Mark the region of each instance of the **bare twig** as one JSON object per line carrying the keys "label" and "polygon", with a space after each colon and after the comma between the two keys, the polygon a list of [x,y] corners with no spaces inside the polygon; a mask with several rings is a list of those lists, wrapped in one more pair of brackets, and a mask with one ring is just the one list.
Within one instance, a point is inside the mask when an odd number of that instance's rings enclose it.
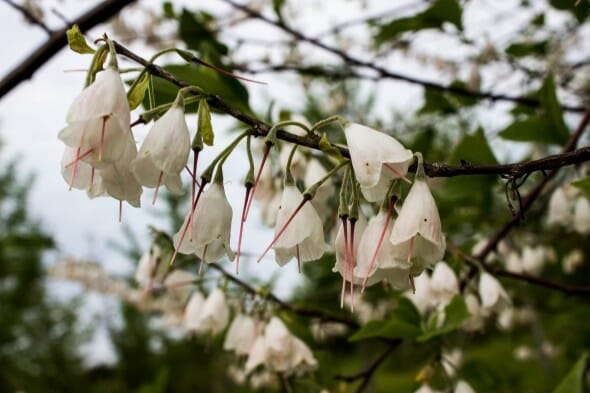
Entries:
{"label": "bare twig", "polygon": [[257,295],[265,298],[276,304],[280,308],[297,314],[302,316],[319,318],[323,321],[336,322],[343,324],[353,329],[357,329],[361,326],[357,322],[351,319],[330,313],[322,310],[298,306],[282,300],[275,295],[268,291],[257,289],[226,271],[217,263],[211,263],[207,265],[220,273],[229,280],[242,288],[252,295]]}
{"label": "bare twig", "polygon": [[32,12],[28,9],[16,3],[11,0],[2,0],[6,3],[15,9],[19,12],[31,23],[38,26],[42,29],[50,36],[54,33],[44,22],[44,21],[40,19]]}
{"label": "bare twig", "polygon": [[363,380],[359,386],[356,391],[356,393],[361,393],[365,391],[371,381],[372,377],[380,366],[399,345],[401,344],[402,340],[393,340],[389,345],[385,351],[370,365],[367,369],[356,374],[346,376],[342,375],[335,375],[334,379],[350,383],[359,380]]}
{"label": "bare twig", "polygon": [[[367,68],[377,72],[380,77],[404,81],[408,83],[422,86],[427,88],[444,92],[494,101],[508,101],[531,107],[536,107],[540,106],[540,102],[536,99],[526,97],[492,93],[472,90],[458,86],[445,85],[421,79],[391,71],[378,65],[371,61],[366,61],[352,56],[336,48],[330,46],[322,42],[316,38],[309,37],[298,31],[284,24],[282,21],[270,19],[256,11],[244,5],[239,4],[232,0],[223,0],[223,1],[244,12],[251,17],[258,19],[278,28],[294,37],[298,41],[306,42],[333,54],[339,57],[349,65]],[[584,112],[585,108],[576,106],[562,105],[562,109],[571,112]]]}
{"label": "bare twig", "polygon": [[[62,48],[67,45],[66,32],[68,28],[52,31],[46,42],[35,50],[32,54],[19,64],[0,81],[0,99],[19,84],[30,77],[50,59]],[[136,0],[106,0],[71,22],[79,25],[81,31],[86,31],[94,26],[107,20],[118,12],[127,5]]]}

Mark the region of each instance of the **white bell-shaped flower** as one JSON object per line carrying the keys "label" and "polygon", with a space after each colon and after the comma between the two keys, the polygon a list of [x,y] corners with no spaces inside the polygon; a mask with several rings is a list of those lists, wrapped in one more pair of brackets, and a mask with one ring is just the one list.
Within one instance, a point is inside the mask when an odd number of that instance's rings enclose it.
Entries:
{"label": "white bell-shaped flower", "polygon": [[444,262],[438,262],[435,266],[434,270],[430,279],[430,288],[434,299],[436,300],[438,307],[444,307],[451,302],[454,296],[459,293],[459,283],[454,271]]}
{"label": "white bell-shaped flower", "polygon": [[346,138],[355,175],[361,186],[362,193],[369,202],[383,200],[392,179],[405,177],[409,166],[413,159],[413,154],[394,138],[377,130],[356,123],[347,123],[344,128]]}
{"label": "white bell-shaped flower", "polygon": [[576,199],[574,206],[573,225],[575,231],[580,234],[585,235],[590,234],[590,203],[585,196],[581,196]]}
{"label": "white bell-shaped flower", "polygon": [[109,67],[98,74],[95,81],[81,92],[71,105],[66,118],[68,126],[59,133],[59,137],[67,146],[80,149],[85,161],[96,167],[100,166],[105,163],[112,163],[117,161],[123,156],[127,143],[134,143],[130,128],[130,113],[126,93],[119,74],[115,69]]}
{"label": "white bell-shaped flower", "polygon": [[390,218],[388,222],[388,213],[383,209],[376,215],[371,218],[360,240],[354,273],[355,277],[363,281],[364,286],[372,285],[385,279],[397,289],[404,289],[407,287],[410,270],[410,265],[404,260],[395,259],[393,253],[393,248],[391,243],[387,240],[392,231],[394,219]]}
{"label": "white bell-shaped flower", "polygon": [[108,195],[120,201],[126,201],[135,207],[140,207],[140,197],[143,191],[141,186],[134,175],[131,171],[130,166],[131,161],[137,156],[137,149],[134,141],[126,144],[123,156],[116,162],[107,164],[97,171],[101,183],[99,187],[103,187]]}
{"label": "white bell-shaped flower", "polygon": [[266,326],[264,334],[264,340],[266,351],[266,366],[276,372],[280,372],[288,374],[296,373],[298,368],[302,368],[305,370],[317,367],[317,362],[312,353],[305,343],[298,338],[292,335],[282,321],[277,317],[273,317]]}
{"label": "white bell-shaped flower", "polygon": [[132,169],[143,186],[151,188],[158,188],[161,184],[165,184],[169,191],[176,194],[183,193],[180,173],[185,167],[190,151],[190,137],[184,114],[183,105],[175,103],[165,114],[154,123],[142,144],[137,157],[131,164]]}
{"label": "white bell-shaped flower", "polygon": [[70,186],[72,188],[83,190],[89,189],[92,182],[93,173],[93,169],[91,165],[76,158],[76,156],[80,154],[77,148],[66,146],[62,159],[61,167],[62,177]]}
{"label": "white bell-shaped flower", "polygon": [[157,279],[156,274],[156,270],[158,265],[161,261],[161,249],[157,245],[153,244],[148,251],[143,254],[138,263],[134,276],[136,282],[141,285],[145,285],[149,284],[152,280]]}
{"label": "white bell-shaped flower", "polygon": [[[330,210],[326,208],[326,205],[336,190],[331,180],[326,180],[317,189],[311,203],[315,207],[317,212],[322,215],[322,219],[329,214]],[[328,173],[327,169],[320,163],[318,159],[312,157],[309,159],[305,173],[304,180],[305,187],[310,187],[325,177]]]}
{"label": "white bell-shaped flower", "polygon": [[558,187],[552,194],[549,200],[547,220],[547,225],[552,226],[570,226],[573,219],[571,207],[571,203],[565,191],[562,187]]}
{"label": "white bell-shaped flower", "polygon": [[239,313],[234,319],[230,325],[223,345],[223,350],[234,351],[236,355],[245,355],[249,353],[256,339],[259,335],[259,333],[255,319],[250,316]]}
{"label": "white bell-shaped flower", "polygon": [[441,229],[441,221],[437,207],[426,180],[423,170],[421,155],[417,154],[419,161],[415,180],[401,208],[397,219],[394,224],[390,239],[393,246],[393,254],[396,259],[406,260],[412,265],[411,270],[412,275],[418,275],[427,267],[439,261],[443,258],[446,248],[446,241]]}
{"label": "white bell-shaped flower", "polygon": [[200,332],[208,332],[212,334],[217,334],[227,327],[229,319],[229,309],[225,295],[219,288],[215,288],[209,295],[202,305],[200,315],[198,321],[198,327],[196,330]]}
{"label": "white bell-shaped flower", "polygon": [[474,389],[465,381],[460,379],[455,387],[454,393],[476,393]]}
{"label": "white bell-shaped flower", "polygon": [[490,274],[486,272],[481,272],[478,288],[481,301],[481,306],[485,314],[493,311],[500,311],[505,306],[511,304],[510,298],[498,280]]}
{"label": "white bell-shaped flower", "polygon": [[232,209],[227,199],[222,182],[215,181],[204,192],[194,212],[190,228],[185,233],[182,243],[178,245],[184,229],[190,217],[187,216],[179,232],[174,235],[173,241],[179,252],[183,254],[190,254],[194,253],[208,263],[216,261],[225,255],[231,260],[235,258],[230,246]]}
{"label": "white bell-shaped flower", "polygon": [[484,317],[482,308],[477,296],[472,293],[467,293],[464,298],[467,309],[470,315],[461,325],[461,328],[466,331],[475,331],[479,330],[483,328],[484,321]]}
{"label": "white bell-shaped flower", "polygon": [[[321,220],[313,206],[308,201],[300,209],[274,243],[275,259],[280,266],[283,266],[293,258],[297,258],[301,262],[316,260],[320,258],[328,247],[324,240],[323,225]],[[295,185],[286,185],[284,188],[278,213],[275,228],[275,237],[276,237],[302,202],[304,197]]]}
{"label": "white bell-shaped flower", "polygon": [[201,324],[200,320],[203,306],[205,302],[205,299],[202,293],[196,290],[191,296],[185,308],[184,313],[184,318],[183,323],[184,327],[188,330],[199,330]]}

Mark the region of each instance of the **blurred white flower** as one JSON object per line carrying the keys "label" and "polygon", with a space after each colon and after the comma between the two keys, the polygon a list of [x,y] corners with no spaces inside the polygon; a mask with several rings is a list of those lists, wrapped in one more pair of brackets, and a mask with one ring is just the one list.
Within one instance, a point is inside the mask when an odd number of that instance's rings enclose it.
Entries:
{"label": "blurred white flower", "polygon": [[435,265],[434,270],[430,279],[430,288],[432,292],[433,299],[439,304],[436,305],[440,308],[443,308],[450,303],[454,296],[459,293],[459,283],[454,271],[444,262],[440,262]]}
{"label": "blurred white flower", "polygon": [[459,380],[455,388],[454,393],[476,393],[474,389],[465,381],[463,380]]}
{"label": "blurred white flower", "polygon": [[575,202],[574,206],[573,223],[573,227],[576,232],[583,235],[586,235],[590,233],[590,203],[585,196],[579,196]]}
{"label": "blurred white flower", "polygon": [[572,274],[577,268],[583,264],[585,256],[583,250],[579,249],[574,249],[565,256],[562,261],[562,265],[563,271],[567,274]]}
{"label": "blurred white flower", "polygon": [[188,330],[198,330],[201,326],[200,322],[200,318],[205,299],[201,292],[195,291],[191,296],[188,303],[185,308],[184,315],[183,326]]}
{"label": "blurred white flower", "polygon": [[469,293],[465,295],[465,300],[466,306],[471,316],[463,322],[461,326],[462,329],[468,331],[473,331],[482,330],[484,322],[484,317],[482,313],[482,309],[479,301],[476,295]]}
{"label": "blurred white flower", "polygon": [[178,244],[190,216],[187,216],[179,232],[175,234],[173,240],[176,247],[178,247],[178,252],[184,254],[195,254],[207,263],[214,262],[226,255],[229,260],[233,260],[235,256],[230,246],[232,212],[232,208],[227,199],[223,186],[220,182],[213,182],[206,190],[203,194],[198,205],[196,206],[191,225],[193,227],[186,231],[182,243]]}
{"label": "blurred white flower", "polygon": [[481,272],[478,288],[481,301],[481,306],[485,313],[496,311],[501,311],[505,306],[509,305],[511,301],[508,295],[498,280],[490,274],[486,272]]}
{"label": "blurred white flower", "polygon": [[234,319],[230,325],[223,345],[223,350],[234,351],[238,355],[243,355],[248,354],[254,343],[254,342],[259,334],[256,321],[250,316],[239,313]]}
{"label": "blurred white flower", "polygon": [[547,220],[547,225],[552,226],[559,225],[569,227],[571,224],[573,218],[571,208],[571,202],[566,193],[562,187],[558,187],[552,194],[549,201]]}

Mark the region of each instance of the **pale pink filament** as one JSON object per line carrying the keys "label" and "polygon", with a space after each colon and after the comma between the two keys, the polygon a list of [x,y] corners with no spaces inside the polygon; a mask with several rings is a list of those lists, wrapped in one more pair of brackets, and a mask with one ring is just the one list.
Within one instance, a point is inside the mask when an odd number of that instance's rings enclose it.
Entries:
{"label": "pale pink filament", "polygon": [[76,157],[74,161],[74,167],[72,171],[72,174],[70,179],[69,188],[70,192],[72,190],[76,175],[80,156],[80,147],[78,147],[76,153]]}
{"label": "pale pink filament", "polygon": [[190,212],[190,216],[186,224],[185,224],[178,242],[176,245],[175,250],[171,259],[168,265],[172,266],[177,255],[180,247],[185,237],[189,227],[191,226],[192,218],[192,213],[194,211],[202,193],[205,183],[203,180],[200,187],[196,197],[192,205]]}
{"label": "pale pink filament", "polygon": [[203,265],[206,257],[207,247],[208,249],[208,245],[207,243],[204,247],[203,252],[200,263],[199,270],[198,274],[201,275],[202,273]]}
{"label": "pale pink filament", "polygon": [[123,205],[123,201],[121,200],[119,200],[119,221],[121,224],[122,220],[122,215]]}
{"label": "pale pink filament", "polygon": [[344,259],[343,263],[342,282],[341,295],[340,304],[340,308],[344,308],[344,301],[346,289],[346,283],[348,272],[349,263],[348,260],[348,247],[347,224],[347,218],[342,218],[343,233],[344,239]]}
{"label": "pale pink filament", "polygon": [[163,175],[163,171],[160,171],[160,172],[155,190],[154,196],[152,201],[152,205],[155,205],[155,203],[157,199],[159,188],[160,188]]}
{"label": "pale pink filament", "polygon": [[257,262],[260,262],[265,256],[272,247],[274,244],[280,237],[284,232],[288,226],[292,221],[296,215],[301,209],[309,199],[304,198],[302,201],[285,223],[280,229],[269,245],[264,251],[262,255],[259,257]]}
{"label": "pale pink filament", "polygon": [[246,190],[243,209],[241,218],[239,234],[238,241],[236,261],[236,275],[240,274],[239,273],[239,264],[241,252],[241,247],[243,235],[243,231],[245,222],[245,215],[248,202],[249,198],[252,188],[246,186]]}
{"label": "pale pink filament", "polygon": [[350,268],[350,307],[352,312],[354,312],[354,272],[355,262],[354,243],[354,239],[355,225],[356,221],[350,221],[350,253],[349,251],[350,260],[349,264]]}
{"label": "pale pink filament", "polygon": [[396,169],[391,165],[387,163],[384,163],[383,165],[390,170],[400,178],[409,184],[412,184],[412,181],[410,180],[404,175]]}
{"label": "pale pink filament", "polygon": [[250,207],[252,203],[257,186],[259,182],[262,171],[269,153],[271,147],[270,143],[265,146],[265,149],[261,162],[258,172],[256,176],[255,181],[250,194],[250,198],[247,205],[244,216],[244,220],[246,220],[249,213]]}
{"label": "pale pink filament", "polygon": [[300,254],[299,245],[296,245],[296,254],[297,260],[298,272],[301,273],[301,261]]}
{"label": "pale pink filament", "polygon": [[363,293],[366,287],[371,270],[372,270],[381,247],[393,212],[393,204],[391,203],[388,211],[383,230],[382,230],[377,246],[370,263],[369,268],[363,281],[362,286],[361,293]]}
{"label": "pale pink filament", "polygon": [[[66,165],[65,166],[66,169],[73,165],[79,163],[77,162],[93,152],[93,149],[90,149],[84,153],[80,155],[75,159]],[[78,149],[80,149],[79,147]]]}
{"label": "pale pink filament", "polygon": [[108,118],[107,116],[104,116],[102,119],[101,135],[100,140],[99,151],[99,155],[98,159],[99,161],[102,160],[102,155],[104,143],[105,133],[106,126],[106,122]]}

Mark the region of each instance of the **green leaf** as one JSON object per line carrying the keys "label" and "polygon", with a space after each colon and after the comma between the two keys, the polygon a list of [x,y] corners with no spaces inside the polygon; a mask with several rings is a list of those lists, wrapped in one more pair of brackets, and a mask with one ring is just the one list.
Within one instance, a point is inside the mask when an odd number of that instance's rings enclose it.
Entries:
{"label": "green leaf", "polygon": [[584,196],[590,200],[590,177],[586,177],[586,178],[578,180],[572,182],[572,185],[579,189],[584,195]]}
{"label": "green leaf", "polygon": [[328,139],[326,133],[323,133],[322,137],[320,138],[319,145],[320,150],[325,153],[335,158],[339,161],[345,160],[341,153],[340,150],[333,146]]}
{"label": "green leaf", "polygon": [[70,49],[77,53],[84,54],[91,54],[96,51],[88,45],[84,36],[81,32],[78,25],[74,24],[70,29],[68,29],[66,33],[68,42]]}
{"label": "green leaf", "polygon": [[461,295],[456,295],[449,304],[445,307],[444,312],[445,317],[444,322],[440,328],[432,330],[426,332],[418,338],[418,341],[426,341],[434,337],[446,334],[458,328],[463,321],[467,319],[470,315],[464,299]]}
{"label": "green leaf", "polygon": [[586,366],[588,355],[587,353],[583,353],[573,367],[566,376],[561,382],[553,391],[553,393],[583,393],[584,391],[583,377]]}
{"label": "green leaf", "polygon": [[282,9],[286,2],[286,0],[272,0],[273,10],[274,10],[276,15],[279,20],[279,21],[283,21]]}
{"label": "green leaf", "polygon": [[205,98],[199,101],[198,120],[198,131],[200,134],[204,143],[210,146],[212,146],[214,142],[214,134],[212,126],[210,110],[209,106]]}
{"label": "green leaf", "polygon": [[449,162],[453,164],[458,164],[465,162],[472,164],[492,164],[490,165],[498,164],[498,162],[494,155],[484,134],[483,130],[480,128],[473,134],[464,136],[463,138],[455,148],[451,154]]}
{"label": "green leaf", "polygon": [[149,86],[149,82],[150,76],[148,72],[144,70],[139,76],[133,83],[127,94],[127,98],[129,103],[129,108],[132,110],[136,108],[140,105],[144,98],[147,90]]}
{"label": "green leaf", "polygon": [[164,16],[171,19],[176,17],[174,10],[173,4],[169,1],[167,1],[163,3],[162,7]]}
{"label": "green leaf", "polygon": [[188,48],[199,52],[202,56],[206,55],[214,59],[213,63],[218,63],[220,56],[227,55],[228,51],[227,46],[217,40],[214,33],[207,25],[207,19],[210,19],[204,13],[194,14],[184,9],[179,19],[179,36],[186,44]]}
{"label": "green leaf", "polygon": [[584,22],[586,18],[590,15],[590,1],[586,0],[550,0],[550,5],[555,8],[560,10],[569,11],[575,16],[579,23]]}
{"label": "green leaf", "polygon": [[533,55],[545,55],[548,50],[549,44],[547,40],[532,42],[520,42],[511,44],[505,51],[508,54],[514,57],[523,57]]}
{"label": "green leaf", "polygon": [[[453,114],[463,107],[474,105],[478,103],[478,98],[467,95],[450,92],[444,92],[437,89],[433,89],[426,87],[424,89],[424,106],[420,109],[420,113],[435,113],[439,112],[445,114]],[[468,85],[464,82],[459,80],[455,80],[448,86],[452,88],[457,88],[465,90],[469,90]]]}
{"label": "green leaf", "polygon": [[370,338],[380,337],[385,338],[398,338],[409,339],[417,337],[423,332],[420,325],[421,321],[421,316],[419,312],[411,301],[405,297],[401,297],[397,306],[392,313],[389,319],[384,321],[372,321],[365,325],[349,338],[349,341],[358,341]]}
{"label": "green leaf", "polygon": [[546,115],[550,120],[552,125],[555,129],[554,133],[560,144],[564,144],[569,138],[569,131],[565,123],[562,110],[556,94],[556,90],[553,75],[549,74],[545,80],[539,92],[539,96],[541,103]]}
{"label": "green leaf", "polygon": [[504,139],[523,142],[536,142],[552,144],[562,144],[562,138],[557,134],[556,130],[547,118],[540,116],[532,116],[523,120],[517,120],[498,134]]}
{"label": "green leaf", "polygon": [[424,11],[411,17],[396,19],[386,24],[380,26],[375,37],[376,43],[379,44],[389,41],[397,37],[401,33],[409,31],[416,31],[424,29],[441,28],[446,21],[454,25],[460,30],[462,30],[462,10],[460,5],[457,0],[436,0],[432,5]]}
{"label": "green leaf", "polygon": [[[244,112],[251,113],[248,103],[249,98],[248,93],[244,86],[238,81],[228,76],[223,75],[206,67],[193,64],[184,64],[182,65],[170,65],[163,67],[168,71],[180,79],[191,85],[201,87],[205,92],[216,95],[223,99],[226,103],[239,110]],[[179,89],[176,85],[160,78],[153,78],[153,83],[155,99],[155,105],[157,106],[174,101]],[[197,113],[197,105],[193,104],[185,106],[185,113]],[[143,105],[146,109],[150,109],[147,97],[144,100]]]}

